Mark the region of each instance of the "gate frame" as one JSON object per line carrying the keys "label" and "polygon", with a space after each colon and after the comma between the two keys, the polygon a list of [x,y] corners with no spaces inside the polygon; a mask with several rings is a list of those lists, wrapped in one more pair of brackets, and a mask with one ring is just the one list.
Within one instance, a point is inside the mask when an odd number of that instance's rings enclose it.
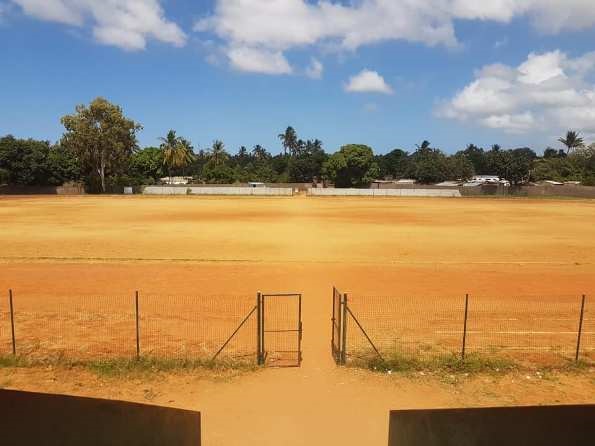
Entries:
{"label": "gate frame", "polygon": [[[337,288],[333,286],[333,301],[332,330],[331,347],[332,355],[337,365],[346,365],[347,359],[347,334],[348,316],[351,317],[374,351],[381,361],[384,361],[384,358],[364,328],[349,307],[348,302],[348,293],[341,293]],[[339,345],[335,348],[335,327],[338,327]],[[339,295],[339,308],[336,308],[335,299]],[[337,325],[337,315],[339,319]]]}
{"label": "gate frame", "polygon": [[[266,360],[268,355],[265,346],[266,333],[297,333],[298,337],[297,342],[297,350],[279,352],[282,353],[297,353],[297,365],[277,366],[283,368],[300,367],[303,359],[302,348],[303,329],[302,314],[302,293],[265,293],[258,292],[257,295],[257,359],[258,366],[266,366]],[[265,313],[265,298],[298,298],[298,325],[296,329],[270,330],[266,330],[265,325],[266,320]]]}

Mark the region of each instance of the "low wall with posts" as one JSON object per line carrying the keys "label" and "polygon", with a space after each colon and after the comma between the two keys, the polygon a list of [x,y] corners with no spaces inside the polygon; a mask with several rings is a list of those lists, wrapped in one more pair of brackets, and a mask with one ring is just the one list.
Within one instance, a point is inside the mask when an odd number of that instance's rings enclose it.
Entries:
{"label": "low wall with posts", "polygon": [[293,196],[293,188],[247,187],[216,187],[194,186],[146,186],[143,191],[143,194],[150,195],[215,195],[248,196]]}
{"label": "low wall with posts", "polygon": [[313,188],[308,190],[308,196],[356,196],[379,197],[462,197],[458,188],[444,189],[430,189],[423,188],[413,189],[366,189],[344,188]]}
{"label": "low wall with posts", "polygon": [[572,406],[555,406],[488,408],[412,410],[390,411],[389,439],[388,446],[541,446],[545,445],[558,446],[595,444],[595,405],[576,405]]}
{"label": "low wall with posts", "polygon": [[199,412],[126,402],[67,396],[4,390],[0,390],[0,411],[2,415],[2,444],[13,446],[109,446],[116,445],[139,446],[160,446],[165,445],[188,446],[201,446],[201,418]]}

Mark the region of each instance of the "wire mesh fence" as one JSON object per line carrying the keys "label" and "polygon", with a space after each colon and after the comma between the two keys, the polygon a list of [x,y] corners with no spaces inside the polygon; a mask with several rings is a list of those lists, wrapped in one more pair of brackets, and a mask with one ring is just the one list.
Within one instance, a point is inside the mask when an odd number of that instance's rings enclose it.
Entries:
{"label": "wire mesh fence", "polygon": [[585,303],[579,342],[582,296],[532,297],[495,297],[463,296],[424,298],[346,295],[348,314],[341,329],[346,331],[344,349],[348,360],[361,360],[379,356],[383,358],[399,356],[423,360],[448,355],[475,355],[487,358],[511,359],[516,362],[552,365],[570,361],[580,359],[591,361],[595,359],[595,306],[585,299]]}
{"label": "wire mesh fence", "polygon": [[8,300],[0,299],[0,356],[13,353],[11,320],[14,324],[14,341],[17,355],[35,360],[66,359],[76,361],[142,357],[162,359],[209,361],[217,355],[217,359],[254,362],[256,353],[256,317],[251,313],[255,308],[255,296],[137,296],[60,297],[42,298],[35,296],[14,296],[14,309],[12,318]]}

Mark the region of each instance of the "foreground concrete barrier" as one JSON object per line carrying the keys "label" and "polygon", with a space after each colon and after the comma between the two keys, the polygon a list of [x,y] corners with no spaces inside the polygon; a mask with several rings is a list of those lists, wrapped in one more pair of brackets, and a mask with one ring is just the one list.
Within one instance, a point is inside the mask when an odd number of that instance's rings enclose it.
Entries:
{"label": "foreground concrete barrier", "polygon": [[342,188],[312,188],[308,190],[308,195],[313,196],[360,196],[383,197],[460,197],[462,196],[458,188],[448,189],[426,189],[422,188],[416,189],[364,189]]}
{"label": "foreground concrete barrier", "polygon": [[135,446],[199,446],[201,442],[201,432],[200,413],[183,410],[125,402],[57,395],[0,390],[0,444],[10,446],[114,446],[118,445]]}
{"label": "foreground concrete barrier", "polygon": [[423,410],[412,410],[390,411],[389,446],[578,446],[595,445],[595,405],[578,405],[576,406],[549,406],[465,409]]}
{"label": "foreground concrete barrier", "polygon": [[250,187],[221,187],[187,186],[146,186],[143,190],[143,194],[150,195],[217,195],[240,196],[293,196],[293,188],[280,188],[260,187],[256,188]]}

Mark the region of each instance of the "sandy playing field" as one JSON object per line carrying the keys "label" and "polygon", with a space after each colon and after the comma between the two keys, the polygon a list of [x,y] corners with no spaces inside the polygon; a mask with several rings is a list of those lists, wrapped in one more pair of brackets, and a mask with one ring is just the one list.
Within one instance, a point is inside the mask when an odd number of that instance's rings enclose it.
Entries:
{"label": "sandy playing field", "polygon": [[[574,305],[582,294],[595,295],[595,201],[564,200],[303,198],[87,197],[0,197],[0,290],[14,289],[16,299],[42,310],[56,300],[90,296],[132,296],[136,289],[145,295],[192,296],[231,295],[254,296],[256,292],[303,292],[304,361],[301,369],[268,370],[222,383],[196,381],[189,377],[171,377],[158,383],[117,383],[117,389],[83,376],[57,378],[48,371],[5,371],[3,386],[143,400],[148,385],[156,402],[205,411],[205,444],[280,444],[307,444],[324,438],[331,444],[386,444],[387,414],[389,408],[555,402],[592,402],[595,386],[593,376],[561,377],[562,384],[507,381],[472,382],[452,387],[336,369],[329,353],[330,335],[331,287],[335,285],[355,296],[406,296],[442,299],[469,294],[513,301],[519,296],[557,298]],[[332,430],[338,419],[346,423],[345,430]],[[572,320],[569,330],[579,322]]]}

